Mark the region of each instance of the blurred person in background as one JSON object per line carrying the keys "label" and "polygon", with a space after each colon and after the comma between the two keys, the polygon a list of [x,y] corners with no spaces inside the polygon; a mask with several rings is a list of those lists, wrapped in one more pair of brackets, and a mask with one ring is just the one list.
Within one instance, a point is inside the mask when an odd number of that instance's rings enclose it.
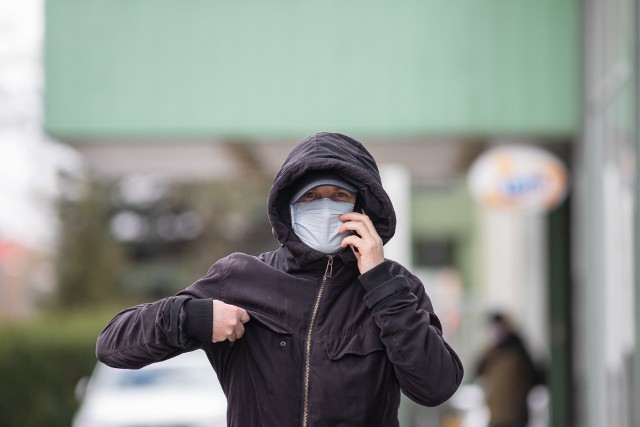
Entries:
{"label": "blurred person in background", "polygon": [[443,403],[456,391],[464,375],[460,359],[443,339],[441,325],[422,283],[402,265],[384,258],[383,245],[394,235],[396,220],[391,200],[383,188],[375,160],[359,142],[342,134],[320,133],[308,137],[293,149],[275,178],[268,199],[268,215],[280,248],[257,256],[235,253],[216,262],[205,276],[175,296],[123,310],[108,325],[97,340],[97,357],[111,367],[136,369],[196,349],[204,349],[227,395],[229,426],[398,426],[400,391],[422,405],[433,406]]}
{"label": "blurred person in background", "polygon": [[529,421],[529,414],[527,397],[531,389],[542,382],[541,375],[521,338],[511,323],[503,313],[497,312],[489,315],[490,341],[489,346],[478,362],[476,375],[484,391],[487,406],[490,413],[490,427],[526,427]]}

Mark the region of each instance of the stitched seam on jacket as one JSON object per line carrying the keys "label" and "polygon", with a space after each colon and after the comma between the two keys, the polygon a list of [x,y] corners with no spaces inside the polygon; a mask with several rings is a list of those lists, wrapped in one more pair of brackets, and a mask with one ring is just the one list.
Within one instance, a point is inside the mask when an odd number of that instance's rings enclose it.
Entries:
{"label": "stitched seam on jacket", "polygon": [[329,335],[324,335],[316,338],[314,341],[318,342],[319,341],[326,341],[332,339],[348,337],[360,334],[364,332],[372,331],[376,331],[377,326],[369,326],[367,327],[362,327],[355,329],[349,331],[341,334]]}

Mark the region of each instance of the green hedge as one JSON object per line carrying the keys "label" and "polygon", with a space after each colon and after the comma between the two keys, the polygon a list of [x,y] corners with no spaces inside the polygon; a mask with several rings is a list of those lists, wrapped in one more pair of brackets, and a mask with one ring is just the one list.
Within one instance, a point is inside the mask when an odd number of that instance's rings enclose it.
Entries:
{"label": "green hedge", "polygon": [[51,427],[69,426],[74,412],[78,405],[74,393],[76,384],[81,378],[90,374],[96,362],[95,353],[95,344],[97,336],[112,316],[116,313],[116,309],[105,309],[90,313],[78,313],[47,315],[30,322],[0,324],[0,427]]}

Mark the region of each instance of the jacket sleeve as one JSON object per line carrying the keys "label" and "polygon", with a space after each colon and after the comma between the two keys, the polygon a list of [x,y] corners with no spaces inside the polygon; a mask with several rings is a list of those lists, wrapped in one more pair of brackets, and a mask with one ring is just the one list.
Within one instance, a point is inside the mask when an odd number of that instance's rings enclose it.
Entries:
{"label": "jacket sleeve", "polygon": [[[176,295],[152,303],[142,304],[123,310],[112,319],[98,337],[96,347],[96,357],[104,364],[117,368],[137,369],[152,363],[162,361],[202,346],[204,342],[211,342],[212,330],[213,306],[212,302],[216,289],[222,287],[215,285],[221,282],[220,265],[216,264],[211,268],[206,276]],[[207,293],[203,292],[200,282],[207,282]]]}
{"label": "jacket sleeve", "polygon": [[[462,380],[464,371],[458,356],[442,337],[442,328],[420,281],[414,275],[391,275],[390,262],[386,261],[358,278],[366,290],[365,302],[372,311],[375,321],[381,332],[381,338],[386,347],[387,355],[394,368],[402,391],[415,402],[427,406],[436,406],[448,400],[457,389]],[[415,289],[412,293],[411,280]]]}

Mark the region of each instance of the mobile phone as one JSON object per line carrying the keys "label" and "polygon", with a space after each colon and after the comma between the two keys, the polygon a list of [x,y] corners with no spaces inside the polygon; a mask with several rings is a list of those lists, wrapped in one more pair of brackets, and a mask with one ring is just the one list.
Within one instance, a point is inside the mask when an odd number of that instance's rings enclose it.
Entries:
{"label": "mobile phone", "polygon": [[[364,213],[363,205],[364,205],[362,197],[359,192],[356,197],[356,202],[355,200],[353,212]],[[349,231],[349,234],[352,234],[357,236],[360,237],[358,233],[354,231]],[[357,251],[356,247],[352,247],[354,251],[358,252]]]}
{"label": "mobile phone", "polygon": [[363,207],[364,203],[363,202],[362,197],[359,192],[356,197],[356,200],[354,206],[353,212],[364,213]]}

